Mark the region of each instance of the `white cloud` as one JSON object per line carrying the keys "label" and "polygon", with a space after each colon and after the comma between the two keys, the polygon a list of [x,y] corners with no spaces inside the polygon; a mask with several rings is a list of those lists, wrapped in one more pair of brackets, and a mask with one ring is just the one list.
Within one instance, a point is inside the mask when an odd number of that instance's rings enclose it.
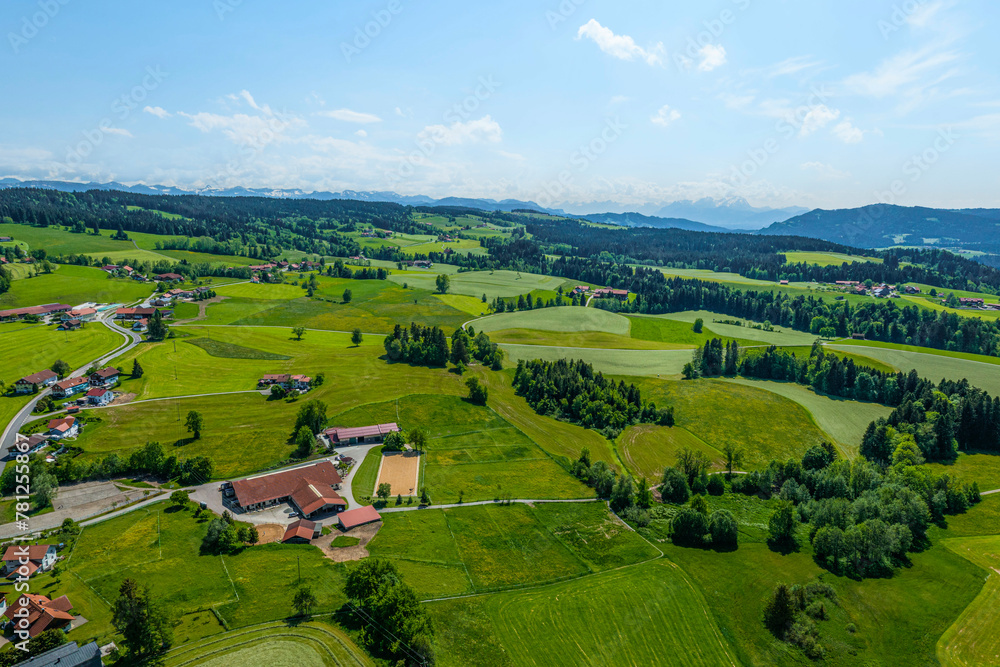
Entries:
{"label": "white cloud", "polygon": [[833,132],[837,138],[845,143],[852,144],[860,143],[864,137],[864,132],[852,124],[850,117],[845,120],[834,127]]}
{"label": "white cloud", "polygon": [[727,61],[725,48],[720,45],[706,44],[697,52],[701,58],[698,66],[698,70],[704,72],[709,72],[725,64]]}
{"label": "white cloud", "polygon": [[126,129],[122,128],[111,127],[101,128],[105,133],[113,135],[126,137],[133,138],[132,133]]}
{"label": "white cloud", "polygon": [[509,159],[517,161],[523,161],[527,158],[520,154],[500,150],[499,153],[502,156]]}
{"label": "white cloud", "polygon": [[820,66],[822,62],[813,60],[810,56],[797,56],[785,60],[775,64],[762,70],[762,74],[767,78],[774,78],[796,74],[800,72]]}
{"label": "white cloud", "polygon": [[896,95],[903,91],[911,95],[920,93],[923,89],[937,84],[955,75],[957,71],[953,68],[943,72],[939,70],[958,62],[960,55],[953,51],[941,51],[937,47],[931,46],[915,51],[905,51],[883,61],[873,71],[854,74],[844,79],[844,84],[849,92],[877,98]]}
{"label": "white cloud", "polygon": [[337,109],[339,110],[325,111],[318,112],[318,115],[331,118],[345,122],[361,124],[368,124],[382,122],[381,118],[373,114],[355,111],[348,109]]}
{"label": "white cloud", "polygon": [[143,111],[150,114],[162,119],[165,118],[170,117],[172,114],[161,107],[145,106]]}
{"label": "white cloud", "polygon": [[609,101],[609,105],[616,105],[624,103],[630,100],[630,98],[626,96],[622,95],[614,95]]}
{"label": "white cloud", "polygon": [[617,35],[611,30],[603,26],[593,18],[590,21],[580,27],[576,40],[586,37],[595,42],[602,51],[616,58],[629,61],[637,57],[652,66],[661,64],[661,55],[663,51],[663,46],[660,42],[651,50],[644,49],[636,44],[632,37],[625,35]]}
{"label": "white cloud", "polygon": [[360,129],[353,133],[360,138],[367,138],[368,134],[365,130],[361,129]]}
{"label": "white cloud", "polygon": [[447,126],[443,125],[434,125],[425,127],[418,135],[419,140],[429,140],[437,144],[449,146],[470,143],[499,143],[502,139],[502,130],[500,125],[488,115],[482,118],[465,122],[458,121]]}
{"label": "white cloud", "polygon": [[681,117],[681,113],[675,109],[673,109],[668,105],[664,105],[650,119],[653,124],[663,127],[667,127]]}
{"label": "white cloud", "polygon": [[799,133],[800,137],[806,137],[821,129],[840,116],[840,111],[831,109],[825,105],[817,105],[810,108],[803,117]]}
{"label": "white cloud", "polygon": [[729,109],[740,110],[747,108],[756,99],[754,94],[737,95],[729,93],[722,93],[718,97]]}
{"label": "white cloud", "polygon": [[934,26],[934,18],[939,18],[940,11],[950,8],[956,4],[954,1],[950,1],[941,0],[936,2],[928,3],[924,0],[917,6],[915,10],[906,17],[906,23],[912,28],[917,29],[921,29]]}
{"label": "white cloud", "polygon": [[820,180],[841,180],[850,178],[851,174],[847,172],[837,169],[831,165],[816,161],[803,163],[800,167],[801,170],[813,174]]}

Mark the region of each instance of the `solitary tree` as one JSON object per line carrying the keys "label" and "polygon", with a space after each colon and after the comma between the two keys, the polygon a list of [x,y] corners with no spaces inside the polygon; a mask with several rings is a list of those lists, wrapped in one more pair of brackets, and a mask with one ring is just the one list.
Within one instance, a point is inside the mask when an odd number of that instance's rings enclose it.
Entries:
{"label": "solitary tree", "polygon": [[126,578],[121,584],[118,597],[113,606],[113,625],[123,637],[122,641],[132,662],[138,662],[162,650],[168,649],[172,643],[172,628],[165,615],[158,605],[153,601],[148,587],[139,585],[134,579]]}
{"label": "solitary tree", "polygon": [[181,506],[186,505],[189,500],[189,496],[188,492],[181,490],[177,490],[172,493],[170,497],[171,502],[176,505]]}
{"label": "solitary tree", "polygon": [[256,526],[251,526],[249,530],[247,542],[252,545],[256,545],[260,541],[260,537],[259,532]]}
{"label": "solitary tree", "polygon": [[194,439],[199,439],[203,426],[203,417],[199,412],[192,410],[187,414],[186,425],[187,431],[193,434]]}
{"label": "solitary tree", "polygon": [[376,492],[376,496],[383,501],[387,501],[387,500],[391,494],[391,484],[384,482],[379,484]]}
{"label": "solitary tree", "polygon": [[293,599],[293,605],[299,615],[303,616],[307,615],[316,604],[317,601],[313,593],[307,587],[301,587],[296,593]]}
{"label": "solitary tree", "polygon": [[296,452],[298,456],[303,458],[307,457],[312,453],[315,443],[315,438],[310,428],[306,425],[302,425],[298,429],[295,436],[295,442],[297,446]]}
{"label": "solitary tree", "polygon": [[734,467],[737,467],[741,465],[743,461],[743,451],[731,443],[726,443],[723,447],[722,452],[724,457],[729,478],[731,478],[733,473]]}
{"label": "solitary tree", "polygon": [[694,323],[693,328],[694,333],[702,333],[703,329],[704,321],[702,318],[697,318]]}
{"label": "solitary tree", "polygon": [[138,359],[134,359],[131,373],[131,377],[136,379],[142,377],[144,372],[141,366],[138,361]]}
{"label": "solitary tree", "polygon": [[445,274],[437,275],[436,282],[437,290],[442,294],[446,294],[450,288],[450,280],[449,276]]}
{"label": "solitary tree", "polygon": [[352,337],[351,339],[352,343],[356,346],[360,346],[363,340],[363,336],[362,332],[360,328],[355,328],[352,333]]}
{"label": "solitary tree", "polygon": [[349,289],[345,289],[345,290],[343,294],[343,303],[347,304],[351,302],[352,298],[352,291]]}
{"label": "solitary tree", "polygon": [[486,405],[488,397],[488,390],[486,386],[481,384],[477,378],[470,378],[465,382],[469,390],[469,402],[479,405]]}
{"label": "solitary tree", "polygon": [[295,339],[300,341],[305,332],[305,328],[300,326],[298,327],[294,327],[292,330],[293,335],[297,338]]}
{"label": "solitary tree", "polygon": [[35,496],[36,503],[39,508],[47,507],[52,501],[58,490],[58,482],[55,476],[47,472],[40,472],[33,475],[31,491],[32,490]]}
{"label": "solitary tree", "polygon": [[431,503],[429,495],[425,487],[421,489],[420,503],[423,505],[430,505]]}
{"label": "solitary tree", "polygon": [[426,433],[421,428],[414,428],[407,432],[408,439],[414,450],[421,451],[425,448],[427,441]]}
{"label": "solitary tree", "polygon": [[65,376],[71,372],[71,368],[68,363],[61,359],[60,359],[52,364],[51,370],[55,373],[61,378],[65,377]]}

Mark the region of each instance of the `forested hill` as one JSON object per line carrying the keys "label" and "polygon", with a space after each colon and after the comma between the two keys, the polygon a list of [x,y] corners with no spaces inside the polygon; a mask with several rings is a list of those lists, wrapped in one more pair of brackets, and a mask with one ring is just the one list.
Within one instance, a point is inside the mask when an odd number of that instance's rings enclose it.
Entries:
{"label": "forested hill", "polygon": [[782,222],[775,223],[760,232],[765,235],[795,235],[821,239],[863,248],[878,248],[904,244],[961,246],[966,248],[994,252],[1000,251],[1000,209],[979,209],[955,211],[920,207],[906,207],[884,204],[877,204],[855,209],[835,210],[817,209]]}
{"label": "forested hill", "polygon": [[315,238],[326,222],[370,223],[382,228],[400,231],[420,231],[407,207],[391,203],[344,200],[282,199],[259,197],[208,197],[196,195],[148,195],[115,191],[93,190],[75,193],[44,189],[9,188],[0,190],[0,219],[9,218],[16,223],[45,226],[52,225],[72,226],[79,222],[91,229],[96,222],[99,227],[164,235],[211,236],[223,242],[232,236],[256,232],[262,226],[288,229],[308,238]]}

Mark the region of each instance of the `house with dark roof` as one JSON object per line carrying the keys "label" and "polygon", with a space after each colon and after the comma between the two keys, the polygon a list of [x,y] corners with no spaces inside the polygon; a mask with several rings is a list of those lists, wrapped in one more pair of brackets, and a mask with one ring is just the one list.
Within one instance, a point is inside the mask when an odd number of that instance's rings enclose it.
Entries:
{"label": "house with dark roof", "polygon": [[82,326],[82,322],[77,319],[69,319],[61,322],[57,330],[64,331],[74,331],[80,329]]}
{"label": "house with dark roof", "polygon": [[90,385],[88,377],[78,377],[76,378],[70,378],[55,383],[53,387],[53,395],[59,398],[66,398],[82,391],[86,391]]}
{"label": "house with dark roof", "polygon": [[77,642],[73,641],[62,645],[40,654],[25,661],[18,663],[18,667],[47,667],[51,666],[66,667],[102,667],[101,650],[95,640],[83,646],[78,646]]}
{"label": "house with dark roof", "polygon": [[[9,606],[3,615],[8,619],[15,622],[15,628],[20,629],[27,625],[28,635],[33,638],[45,630],[65,628],[71,626],[76,617],[69,613],[72,608],[72,604],[66,595],[53,600],[45,596],[25,593]],[[43,662],[35,664],[46,665],[63,665],[59,662]]]}
{"label": "house with dark roof", "polygon": [[9,579],[19,577],[27,578],[39,571],[48,571],[56,562],[57,554],[55,545],[27,545],[20,544],[7,547],[3,556],[5,577]]}
{"label": "house with dark roof", "polygon": [[32,393],[36,391],[50,386],[58,380],[58,374],[48,369],[24,377],[14,382],[15,393],[20,394]]}
{"label": "house with dark roof", "polygon": [[245,511],[253,511],[273,506],[288,501],[307,519],[326,512],[337,512],[346,509],[347,503],[338,493],[342,480],[334,465],[329,461],[323,461],[318,463],[235,481],[232,486],[237,506]]}
{"label": "house with dark roof", "polygon": [[288,390],[296,390],[302,392],[308,391],[311,387],[311,377],[303,375],[281,374],[265,374],[258,380],[258,387],[264,387],[274,385],[279,385]]}
{"label": "house with dark roof", "polygon": [[322,532],[322,524],[303,519],[294,522],[287,527],[282,540],[283,543],[309,543],[311,540],[321,536]]}
{"label": "house with dark roof", "polygon": [[395,423],[388,423],[369,426],[350,428],[335,427],[327,429],[323,432],[333,446],[342,445],[377,443],[383,442],[386,435],[392,432],[401,432],[400,427]]}
{"label": "house with dark roof", "polygon": [[94,386],[108,387],[113,386],[119,381],[120,373],[116,368],[106,367],[95,372],[90,375],[90,384]]}
{"label": "house with dark roof", "polygon": [[174,273],[165,273],[163,274],[158,274],[153,276],[153,280],[161,282],[178,281],[184,281],[184,276]]}

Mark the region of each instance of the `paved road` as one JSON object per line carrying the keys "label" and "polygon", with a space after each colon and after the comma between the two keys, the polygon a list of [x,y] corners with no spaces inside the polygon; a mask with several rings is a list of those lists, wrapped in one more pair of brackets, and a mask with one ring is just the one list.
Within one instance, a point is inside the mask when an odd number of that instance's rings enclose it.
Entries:
{"label": "paved road", "polygon": [[[113,351],[83,366],[71,373],[69,377],[81,377],[93,365],[101,366],[117,356],[133,349],[141,340],[141,336],[120,326],[111,319],[113,309],[108,309],[102,318],[96,319],[93,323],[100,323],[125,337],[125,342]],[[32,411],[38,402],[50,393],[51,389],[47,388],[34,396],[14,417],[6,426],[0,440],[0,458],[6,457],[14,443],[16,434],[25,422],[30,420]],[[0,474],[6,465],[6,461],[0,460]]]}

